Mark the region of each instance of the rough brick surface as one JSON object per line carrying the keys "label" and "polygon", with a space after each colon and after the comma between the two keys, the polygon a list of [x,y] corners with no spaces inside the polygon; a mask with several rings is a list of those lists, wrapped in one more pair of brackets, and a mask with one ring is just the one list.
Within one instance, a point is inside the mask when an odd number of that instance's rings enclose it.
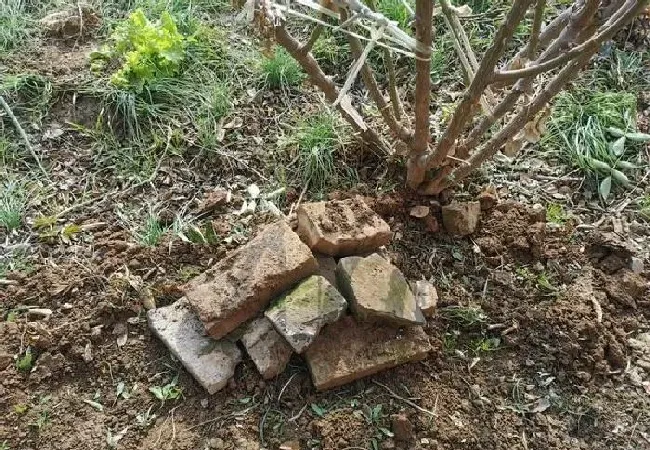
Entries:
{"label": "rough brick surface", "polygon": [[227,385],[229,379],[233,377],[236,365],[241,361],[241,352],[235,343],[226,340],[216,341],[205,335],[205,331],[203,326],[189,306],[186,299],[180,299],[175,303],[166,307],[149,310],[147,314],[149,326],[153,332],[169,349],[174,355],[204,388],[212,395]]}
{"label": "rough brick surface", "polygon": [[316,252],[332,256],[344,256],[370,252],[389,243],[392,237],[389,226],[359,198],[336,201],[309,203],[301,205],[297,210],[298,224],[298,232],[303,240]]}
{"label": "rough brick surface", "polygon": [[442,212],[443,224],[446,230],[450,234],[460,236],[464,236],[472,234],[475,230],[479,221],[481,210],[481,203],[475,200],[474,202],[454,203],[442,207]]}
{"label": "rough brick surface", "polygon": [[306,360],[309,366],[313,383],[318,390],[333,388],[402,364],[425,359],[431,348],[428,337],[421,327],[409,327],[402,330],[389,327],[379,327],[374,324],[356,322],[352,317],[346,316],[337,322],[326,327],[305,353]]}
{"label": "rough brick surface", "polygon": [[347,302],[334,286],[322,276],[315,275],[306,279],[281,297],[267,310],[265,314],[279,332],[297,353],[303,353],[315,339],[322,328],[327,324],[335,322],[344,314],[347,307]]}
{"label": "rough brick surface", "polygon": [[274,328],[271,322],[265,317],[257,318],[247,326],[244,334],[241,340],[247,352],[255,364],[262,377],[266,379],[274,378],[284,370],[293,352],[292,348]]}
{"label": "rough brick surface", "polygon": [[243,323],[259,314],[273,298],[317,270],[317,263],[310,250],[289,227],[286,223],[281,221],[267,226],[249,243],[228,255],[214,266],[185,285],[184,290],[186,296],[204,324],[208,333],[215,338],[223,337]]}
{"label": "rough brick surface", "polygon": [[425,321],[407,281],[401,272],[394,266],[376,253],[364,258],[355,256],[339,259],[337,270],[338,285],[343,294],[350,302],[351,308],[356,318],[360,321],[379,321],[399,326],[406,325],[423,324]]}

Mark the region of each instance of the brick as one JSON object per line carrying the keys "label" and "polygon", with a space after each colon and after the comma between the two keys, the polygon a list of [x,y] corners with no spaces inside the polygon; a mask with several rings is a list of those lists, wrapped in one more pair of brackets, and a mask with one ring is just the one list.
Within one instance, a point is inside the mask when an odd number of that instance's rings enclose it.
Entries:
{"label": "brick", "polygon": [[406,279],[399,269],[377,254],[373,254],[367,257],[359,257],[355,256],[343,258],[339,261],[337,268],[337,278],[339,288],[348,301],[355,316],[359,321],[378,321],[398,326],[423,324],[425,320],[417,305],[415,297],[412,292]]}
{"label": "brick", "polygon": [[249,324],[241,340],[246,350],[264,379],[271,379],[283,372],[293,353],[292,348],[274,328],[272,323],[266,317],[260,317]]}
{"label": "brick", "polygon": [[233,377],[236,365],[241,361],[241,352],[235,343],[227,340],[216,341],[205,335],[204,327],[189,306],[187,300],[183,298],[171,305],[165,307],[149,310],[147,314],[149,325],[152,331],[168,348],[171,352],[183,365],[186,369],[209,394],[213,394],[226,386],[229,380]]}
{"label": "brick", "polygon": [[285,222],[281,221],[267,226],[253,239],[247,244],[228,255],[214,266],[192,280],[183,287],[184,293],[204,324],[209,335],[217,339],[224,336],[242,324],[258,315],[269,303],[272,299],[304,278],[316,272],[318,265],[310,250],[289,227]]}
{"label": "brick", "polygon": [[345,256],[370,252],[389,243],[392,237],[389,225],[365,204],[361,198],[302,204],[297,210],[298,224],[298,233],[306,244],[315,251],[330,256]]}
{"label": "brick", "polygon": [[271,321],[277,330],[287,341],[297,353],[303,353],[316,338],[318,334],[325,325],[337,321],[345,312],[347,308],[347,302],[334,286],[322,276],[313,275],[279,298],[265,313],[266,317]]}
{"label": "brick", "polygon": [[442,213],[443,225],[448,233],[457,236],[466,236],[474,233],[479,222],[481,210],[481,205],[479,201],[460,203],[456,202],[442,207]]}
{"label": "brick", "polygon": [[411,327],[400,329],[389,327],[381,327],[374,324],[357,322],[350,316],[346,316],[337,322],[326,327],[305,353],[305,357],[310,370],[313,382],[317,390],[324,390],[343,385],[358,379],[410,362],[425,359],[431,349],[428,337],[421,327]]}

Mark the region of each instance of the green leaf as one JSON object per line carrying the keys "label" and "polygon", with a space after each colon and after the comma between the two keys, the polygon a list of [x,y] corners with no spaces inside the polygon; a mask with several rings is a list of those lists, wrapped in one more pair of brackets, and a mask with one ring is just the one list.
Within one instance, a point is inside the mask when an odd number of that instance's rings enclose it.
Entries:
{"label": "green leaf", "polygon": [[158,399],[162,401],[165,400],[165,397],[164,397],[162,388],[159,386],[151,386],[153,387],[149,387],[149,391]]}
{"label": "green leaf", "polygon": [[611,169],[611,177],[618,183],[623,185],[624,186],[629,186],[630,182],[626,175],[622,172],[616,169]]}
{"label": "green leaf", "polygon": [[380,427],[379,430],[380,431],[387,437],[393,437],[394,435],[395,434],[386,428],[382,427]]}
{"label": "green leaf", "polygon": [[650,134],[647,134],[638,132],[634,132],[632,133],[627,133],[626,132],[625,137],[635,142],[646,142],[650,141]]}
{"label": "green leaf", "polygon": [[28,347],[24,355],[18,358],[16,362],[16,368],[20,371],[27,372],[31,370],[33,363],[33,356],[30,348]]}
{"label": "green leaf", "polygon": [[312,411],[319,417],[323,417],[324,416],[326,412],[325,409],[314,403],[312,403],[311,406]]}
{"label": "green leaf", "polygon": [[612,151],[614,155],[619,156],[623,155],[625,148],[626,136],[622,136],[612,143],[610,145],[611,151]]}
{"label": "green leaf", "polygon": [[613,177],[609,176],[602,180],[599,186],[599,193],[601,197],[605,202],[610,194],[612,183],[612,178]]}

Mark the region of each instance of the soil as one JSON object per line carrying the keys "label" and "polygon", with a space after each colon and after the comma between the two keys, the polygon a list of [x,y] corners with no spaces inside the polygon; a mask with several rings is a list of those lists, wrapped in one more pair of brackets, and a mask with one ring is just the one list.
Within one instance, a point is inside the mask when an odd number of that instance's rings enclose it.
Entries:
{"label": "soil", "polygon": [[[30,270],[7,273],[0,298],[0,449],[42,450],[123,449],[128,450],[191,449],[276,450],[288,441],[298,441],[301,449],[345,450],[362,449],[650,449],[650,350],[644,353],[629,343],[650,330],[650,272],[635,273],[628,269],[629,250],[604,238],[598,230],[613,234],[609,222],[589,228],[571,219],[562,224],[546,223],[545,209],[533,208],[531,202],[500,190],[501,203],[483,213],[477,232],[462,240],[431,230],[430,223],[410,216],[411,207],[426,204],[441,224],[439,206],[456,197],[472,199],[483,189],[484,174],[457,193],[447,191],[436,201],[397,190],[381,190],[382,177],[403,171],[401,167],[379,165],[376,155],[352,151],[360,178],[358,186],[329,194],[333,200],[359,196],[388,222],[395,236],[386,253],[410,280],[429,279],[438,287],[438,313],[424,326],[434,349],[423,362],[410,363],[320,394],[314,389],[304,360],[294,355],[285,372],[272,381],[264,381],[248,358],[239,366],[229,387],[210,397],[148,330],[143,299],[153,296],[158,307],[170,304],[183,296],[179,287],[255,235],[261,225],[276,220],[269,213],[236,216],[249,184],[267,180],[258,139],[275,149],[274,113],[288,109],[283,96],[263,94],[263,108],[246,104],[241,107],[247,125],[228,143],[229,157],[169,157],[159,168],[156,180],[113,196],[126,183],[120,174],[105,170],[85,179],[92,166],[93,144],[86,135],[66,127],[64,138],[43,141],[38,147],[47,158],[53,179],[42,204],[31,205],[27,215],[29,225],[48,205],[75,205],[91,197],[96,200],[61,218],[55,227],[76,223],[83,230],[65,239],[58,228],[32,233],[23,229],[0,239],[31,243]],[[201,214],[224,239],[217,244],[196,244],[166,237],[156,248],[137,244],[117,210],[124,205],[164,204],[160,218],[196,207],[200,198],[218,188],[233,190],[233,201]],[[28,58],[10,58],[2,61],[15,72],[32,71],[68,82],[67,77],[82,69],[87,77],[86,47],[39,40]],[[62,92],[36,134],[69,120],[88,125],[94,124],[101,107],[90,97]],[[390,419],[397,414],[413,425],[411,439],[394,440]],[[650,232],[645,224],[613,237],[647,243]],[[300,191],[289,188],[285,213],[293,210]],[[296,103],[299,114],[316,98],[310,91]],[[27,313],[27,306],[51,309],[46,317]],[[151,392],[164,387],[173,394],[163,401]],[[580,195],[578,179],[568,190]],[[647,262],[647,248],[636,252]],[[581,220],[598,220],[585,211]],[[23,364],[30,348],[31,364]]]}

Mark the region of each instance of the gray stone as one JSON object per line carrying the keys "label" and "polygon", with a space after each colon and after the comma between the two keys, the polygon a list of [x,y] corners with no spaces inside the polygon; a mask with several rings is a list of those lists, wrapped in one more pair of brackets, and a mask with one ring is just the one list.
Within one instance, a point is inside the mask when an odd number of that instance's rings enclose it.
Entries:
{"label": "gray stone", "polygon": [[339,261],[337,268],[337,275],[338,285],[345,297],[349,300],[353,313],[359,321],[380,321],[399,326],[405,325],[424,324],[425,320],[417,305],[416,300],[405,277],[398,269],[376,253],[364,258],[355,256],[343,258]]}
{"label": "gray stone", "polygon": [[149,326],[155,335],[168,347],[171,352],[206,390],[209,394],[213,394],[226,386],[229,380],[233,377],[236,365],[241,361],[241,352],[235,343],[226,340],[216,341],[205,335],[205,330],[202,324],[189,307],[187,300],[183,298],[168,306],[147,311]]}
{"label": "gray stone", "polygon": [[264,379],[271,379],[283,372],[293,352],[292,348],[274,328],[271,322],[265,317],[257,318],[247,326],[241,340],[246,350]]}
{"label": "gray stone", "polygon": [[642,258],[636,257],[631,257],[630,260],[630,269],[636,274],[641,274],[645,271],[644,266],[644,262]]}
{"label": "gray stone", "polygon": [[332,256],[345,256],[369,252],[388,244],[393,236],[387,223],[365,204],[361,197],[352,199],[302,204],[297,210],[298,226],[297,232],[303,240],[316,252]]}
{"label": "gray stone", "polygon": [[332,257],[327,255],[315,254],[315,257],[318,263],[319,268],[318,269],[317,274],[322,276],[328,280],[331,284],[335,286],[337,285],[336,276],[336,269],[337,265],[336,260]]}
{"label": "gray stone", "polygon": [[431,349],[428,337],[421,327],[409,327],[402,329],[390,327],[380,327],[370,323],[359,323],[349,316],[327,326],[305,353],[306,358],[316,390],[330,389],[402,364],[425,359]]}
{"label": "gray stone", "polygon": [[432,317],[435,313],[437,307],[438,297],[436,288],[429,282],[425,280],[419,280],[411,283],[412,290],[415,296],[417,305],[425,317]]}
{"label": "gray stone", "polygon": [[481,205],[479,201],[460,203],[456,202],[442,207],[442,213],[443,225],[449,234],[460,236],[464,236],[472,234],[475,230],[479,221],[481,209]]}
{"label": "gray stone", "polygon": [[314,275],[305,280],[289,292],[279,298],[275,304],[264,313],[279,332],[297,353],[303,353],[315,339],[325,325],[337,321],[344,313],[347,307],[347,302],[332,284],[322,276]]}
{"label": "gray stone", "polygon": [[247,244],[228,255],[207,271],[190,281],[183,287],[184,293],[204,324],[209,335],[218,339],[229,333],[245,322],[255,317],[268,305],[271,300],[303,279],[317,271],[318,265],[310,250],[284,221],[280,221],[267,226],[253,239]]}

